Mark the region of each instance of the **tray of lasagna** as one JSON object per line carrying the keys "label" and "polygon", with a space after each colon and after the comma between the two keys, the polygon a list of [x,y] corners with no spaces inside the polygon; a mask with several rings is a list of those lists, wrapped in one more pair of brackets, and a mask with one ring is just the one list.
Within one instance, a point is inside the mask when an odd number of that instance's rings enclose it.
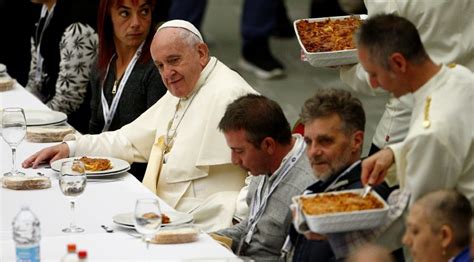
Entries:
{"label": "tray of lasagna", "polygon": [[387,216],[389,208],[386,202],[374,191],[364,198],[361,195],[363,189],[357,189],[353,190],[349,190],[334,192],[295,196],[293,200],[298,206],[304,216],[309,229],[313,232],[324,234],[369,229],[377,227],[383,223]]}
{"label": "tray of lasagna", "polygon": [[296,33],[298,41],[302,49],[302,59],[315,67],[327,67],[358,63],[357,52],[353,38],[353,34],[359,27],[363,20],[367,19],[367,15],[352,15],[350,16],[341,16],[321,18],[317,18],[299,19],[294,21],[294,29]]}

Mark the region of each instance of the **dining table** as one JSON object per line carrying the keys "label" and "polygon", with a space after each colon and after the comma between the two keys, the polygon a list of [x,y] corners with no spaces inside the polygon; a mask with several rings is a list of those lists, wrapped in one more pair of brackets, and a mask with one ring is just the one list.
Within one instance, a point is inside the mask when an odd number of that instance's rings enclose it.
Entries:
{"label": "dining table", "polygon": [[[81,233],[65,233],[61,230],[68,226],[71,220],[71,212],[68,199],[62,194],[59,185],[59,174],[48,165],[43,165],[36,169],[21,167],[21,162],[34,153],[46,147],[60,143],[33,143],[24,139],[17,148],[16,156],[19,169],[30,176],[41,175],[49,177],[51,181],[51,187],[46,189],[32,190],[16,190],[0,187],[0,261],[15,261],[15,243],[13,239],[12,221],[23,206],[28,206],[40,222],[40,253],[41,261],[59,261],[67,252],[67,243],[75,243],[78,250],[87,250],[89,261],[240,261],[233,253],[213,240],[208,234],[200,231],[197,240],[191,243],[175,244],[153,244],[147,245],[141,238],[137,237],[134,229],[125,228],[114,222],[113,217],[118,214],[129,212],[133,212],[137,199],[146,198],[158,199],[163,212],[174,212],[172,208],[144,186],[131,174],[127,172],[115,175],[110,179],[90,179],[87,183],[85,190],[76,200],[75,215],[76,224],[86,230]],[[0,92],[0,110],[7,107],[21,107],[27,110],[38,110],[48,112],[49,108],[19,84],[17,82],[12,89]],[[0,177],[12,169],[12,156],[10,146],[0,138]],[[111,229],[111,233],[104,230],[103,225]]]}

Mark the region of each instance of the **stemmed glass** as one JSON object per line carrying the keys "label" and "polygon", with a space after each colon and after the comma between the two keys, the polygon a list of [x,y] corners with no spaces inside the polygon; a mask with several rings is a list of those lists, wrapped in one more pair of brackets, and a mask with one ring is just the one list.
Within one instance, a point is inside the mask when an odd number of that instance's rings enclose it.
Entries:
{"label": "stemmed glass", "polygon": [[86,186],[87,182],[87,177],[85,171],[84,165],[81,161],[77,160],[73,160],[71,161],[66,161],[61,164],[61,167],[59,179],[59,185],[62,193],[68,198],[70,202],[71,214],[72,214],[70,226],[61,230],[64,232],[69,233],[77,233],[84,232],[84,229],[76,226],[75,221],[75,201],[76,197],[82,194]]}
{"label": "stemmed glass", "polygon": [[142,239],[147,243],[147,249],[149,243],[153,237],[159,229],[162,223],[161,211],[158,199],[138,199],[135,206],[134,218],[135,229],[142,235]]}
{"label": "stemmed glass", "polygon": [[24,112],[23,108],[13,107],[11,108],[4,108],[2,114],[2,136],[4,140],[10,147],[12,151],[12,167],[11,171],[4,174],[4,176],[11,176],[26,175],[22,172],[19,172],[16,165],[16,149],[21,142],[24,138],[26,134],[26,121]]}

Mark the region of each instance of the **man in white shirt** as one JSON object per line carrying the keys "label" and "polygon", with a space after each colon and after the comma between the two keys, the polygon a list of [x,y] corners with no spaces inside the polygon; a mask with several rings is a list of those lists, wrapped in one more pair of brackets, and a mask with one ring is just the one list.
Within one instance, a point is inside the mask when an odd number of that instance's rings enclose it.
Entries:
{"label": "man in white shirt", "polygon": [[[377,184],[383,181],[389,168],[394,164],[402,196],[408,195],[411,197],[397,203],[397,209],[405,210],[408,205],[424,194],[440,189],[454,189],[465,195],[474,207],[474,134],[472,113],[474,109],[474,74],[465,67],[457,65],[447,66],[435,64],[426,53],[417,31],[413,24],[406,19],[393,15],[379,15],[368,20],[361,27],[356,37],[360,62],[369,75],[372,86],[380,86],[397,97],[410,93],[414,96],[414,105],[408,135],[403,142],[393,144],[364,160],[362,164],[362,183]],[[402,216],[398,215],[392,218],[391,233],[382,233],[383,237],[388,238],[386,244],[390,245],[400,241],[403,230]]]}
{"label": "man in white shirt", "polygon": [[168,92],[154,105],[133,122],[116,131],[93,135],[78,136],[65,138],[75,140],[42,150],[24,161],[23,167],[35,167],[44,162],[49,162],[69,156],[92,155],[116,157],[130,162],[148,162],[147,170],[143,181],[144,185],[176,210],[193,214],[195,223],[205,230],[213,231],[230,226],[233,217],[243,219],[247,213],[247,207],[244,201],[245,189],[238,197],[246,176],[243,170],[232,164],[230,153],[223,135],[218,131],[217,126],[228,104],[242,95],[256,92],[237,73],[231,70],[215,58],[209,56],[208,46],[203,41],[200,33],[191,23],[181,20],[172,20],[162,25],[157,31],[151,46],[152,57],[161,75]]}
{"label": "man in white shirt", "polygon": [[414,99],[414,105],[407,137],[404,141],[388,146],[363,161],[361,179],[363,183],[375,185],[384,181],[390,167],[395,167],[396,178],[401,188],[392,193],[388,200],[391,209],[383,226],[364,232],[354,231],[339,235],[342,239],[337,239],[340,250],[347,253],[357,248],[360,242],[375,242],[392,250],[400,246],[404,229],[404,222],[408,206],[424,194],[440,189],[453,189],[465,195],[474,206],[474,134],[472,113],[474,109],[474,74],[467,68],[457,65],[446,66],[435,64],[426,52],[416,28],[411,22],[404,18],[393,15],[377,15],[367,20],[360,28],[355,37],[357,43],[359,60],[367,73],[371,86],[380,86],[397,97],[411,93]]}
{"label": "man in white shirt", "polygon": [[[423,0],[364,0],[369,17],[379,14],[395,14],[407,18],[416,26],[426,51],[435,63],[440,64],[456,63],[465,66],[474,72],[474,39],[471,34],[474,30],[474,21],[468,14],[474,13],[474,0],[460,0],[456,1],[444,0],[429,1]],[[373,139],[373,145],[370,153],[373,153],[387,145],[403,141],[407,134],[409,128],[411,112],[413,108],[413,97],[410,94],[397,98],[392,95],[386,105],[384,113],[377,126]],[[355,90],[368,95],[377,95],[386,94],[384,90],[370,86],[367,74],[360,64],[350,67],[343,67],[340,72],[341,80]]]}

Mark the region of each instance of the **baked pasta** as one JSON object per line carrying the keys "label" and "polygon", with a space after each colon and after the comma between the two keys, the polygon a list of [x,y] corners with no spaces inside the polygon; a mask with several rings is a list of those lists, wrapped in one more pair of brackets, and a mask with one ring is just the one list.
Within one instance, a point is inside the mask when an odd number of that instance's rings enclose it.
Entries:
{"label": "baked pasta", "polygon": [[[161,217],[157,214],[152,212],[148,212],[148,213],[143,214],[143,217],[147,219],[152,219]],[[162,224],[169,224],[171,222],[170,217],[163,213],[161,215]]]}
{"label": "baked pasta", "polygon": [[107,170],[112,168],[112,165],[110,161],[111,160],[99,158],[91,158],[84,156],[79,159],[82,163],[83,162],[85,169],[89,171],[102,171]]}
{"label": "baked pasta", "polygon": [[351,49],[355,49],[355,45],[353,41],[353,34],[362,22],[359,18],[352,16],[344,19],[329,19],[321,21],[311,22],[307,20],[302,20],[297,23],[296,27],[301,41],[307,52],[324,52],[346,50]]}
{"label": "baked pasta", "polygon": [[372,209],[380,209],[384,207],[384,204],[377,199],[373,194],[370,194],[364,198],[360,194],[356,193],[343,193],[339,194],[324,194],[316,195],[312,197],[300,197],[300,203],[304,212],[309,215],[319,215],[332,213],[362,211]]}

